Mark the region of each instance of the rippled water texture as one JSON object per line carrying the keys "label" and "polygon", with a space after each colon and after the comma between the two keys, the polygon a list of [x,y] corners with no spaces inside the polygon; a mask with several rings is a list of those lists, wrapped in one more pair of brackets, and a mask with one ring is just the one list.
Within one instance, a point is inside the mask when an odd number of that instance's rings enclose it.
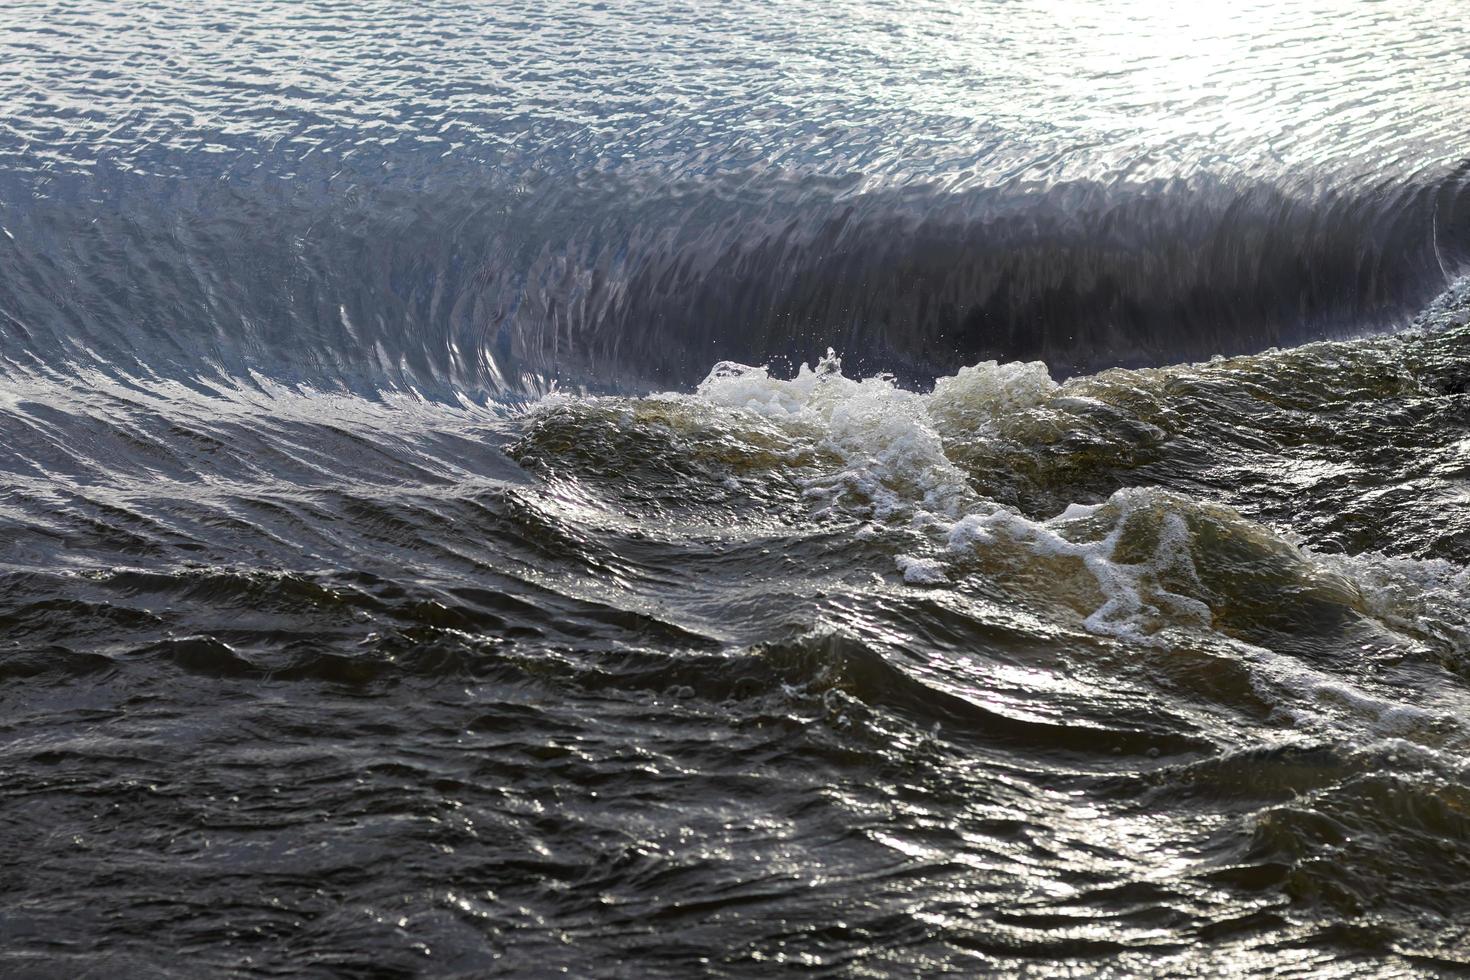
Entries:
{"label": "rippled water texture", "polygon": [[815,4],[145,3],[80,0],[0,9],[0,970],[5,976],[670,976],[1159,975],[1441,976],[1470,964],[1470,437],[1470,181],[1460,6],[1334,2],[1186,7],[1136,3]]}

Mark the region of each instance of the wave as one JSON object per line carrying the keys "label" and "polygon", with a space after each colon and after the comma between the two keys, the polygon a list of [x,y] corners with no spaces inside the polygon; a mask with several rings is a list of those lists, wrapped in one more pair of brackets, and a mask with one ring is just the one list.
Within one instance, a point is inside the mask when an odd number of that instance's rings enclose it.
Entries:
{"label": "wave", "polygon": [[58,177],[41,193],[12,174],[6,190],[37,198],[24,212],[7,215],[0,243],[0,357],[11,367],[70,372],[77,363],[123,376],[266,378],[356,390],[412,389],[433,397],[535,397],[554,383],[627,391],[688,387],[716,360],[797,364],[835,346],[863,375],[886,371],[918,384],[986,358],[1044,359],[1059,377],[1110,366],[1160,364],[1392,327],[1424,305],[1470,260],[1470,164],[1450,172],[1370,183],[1255,182],[1206,176],[1146,182],[1075,181],[951,189],[932,185],[867,190],[858,178],[774,180],[746,174],[649,188],[601,174],[541,183],[459,173],[410,187],[333,174],[291,181],[188,181],[119,173]]}
{"label": "wave", "polygon": [[[1327,344],[1170,369],[1113,372],[1057,383],[1041,362],[972,364],[923,393],[904,389],[890,376],[851,379],[833,354],[783,380],[764,368],[718,364],[694,394],[630,399],[551,398],[532,411],[525,435],[511,453],[535,471],[601,488],[620,484],[646,460],[679,460],[677,473],[664,463],[667,498],[710,496],[690,488],[792,485],[785,504],[887,554],[889,576],[908,584],[977,593],[1054,625],[1163,650],[1226,641],[1270,675],[1285,656],[1291,665],[1280,682],[1399,730],[1419,724],[1378,696],[1340,682],[1360,675],[1363,661],[1409,657],[1449,677],[1470,670],[1465,540],[1433,491],[1395,497],[1391,517],[1375,517],[1391,465],[1432,474],[1460,468],[1460,396],[1442,392],[1439,375],[1465,360],[1470,333],[1462,326],[1424,335]],[[1385,433],[1403,442],[1406,458],[1397,464],[1381,451]],[[1282,505],[1281,480],[1296,480]]]}

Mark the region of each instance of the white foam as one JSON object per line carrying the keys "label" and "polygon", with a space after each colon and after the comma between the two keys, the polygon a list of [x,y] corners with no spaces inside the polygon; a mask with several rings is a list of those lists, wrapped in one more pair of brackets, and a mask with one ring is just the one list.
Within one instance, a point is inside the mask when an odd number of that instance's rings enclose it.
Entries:
{"label": "white foam", "polygon": [[942,563],[938,560],[905,556],[900,556],[896,561],[906,583],[920,585],[936,585],[949,583],[949,578]]}
{"label": "white foam", "polygon": [[997,417],[1016,413],[1040,404],[1056,393],[1059,387],[1042,362],[1008,362],[985,361],[959,370],[955,376],[938,379],[932,392],[927,398],[927,408],[931,416],[949,426],[971,431],[991,424]]}
{"label": "white foam", "polygon": [[831,352],[814,367],[803,365],[793,380],[773,379],[766,368],[719,363],[697,390],[697,396],[714,404],[754,412],[768,418],[810,429],[821,451],[836,457],[838,466],[806,480],[808,495],[828,507],[851,506],[881,520],[913,515],[917,511],[957,514],[975,500],[963,473],[948,457],[926,408],[927,396],[899,388],[884,375],[856,381],[841,375],[839,359]]}
{"label": "white foam", "polygon": [[1439,559],[1422,560],[1390,557],[1374,551],[1353,556],[1337,555],[1311,555],[1317,565],[1351,582],[1361,595],[1365,611],[1391,629],[1447,645],[1457,654],[1470,654],[1470,569]]}
{"label": "white foam", "polygon": [[[1199,584],[1189,547],[1189,531],[1183,515],[1171,508],[1173,498],[1154,490],[1129,489],[1117,492],[1105,505],[1073,506],[1048,521],[1036,521],[1005,509],[967,515],[950,526],[946,541],[947,551],[961,557],[978,549],[1018,546],[1033,556],[1049,559],[1074,559],[1091,578],[1103,601],[1082,620],[1090,632],[1148,642],[1162,626],[1209,626],[1211,609],[1198,599],[1172,592],[1160,580],[1168,574]],[[1116,555],[1130,522],[1141,509],[1160,510],[1153,552],[1142,562],[1122,562]],[[1095,523],[1106,507],[1111,514],[1111,524],[1100,537],[1089,536],[1086,524]]]}
{"label": "white foam", "polygon": [[816,438],[819,449],[838,458],[838,467],[807,480],[808,495],[825,506],[864,509],[879,520],[940,515],[952,520],[982,506],[963,473],[945,453],[944,433],[959,430],[972,435],[1000,414],[1022,410],[1040,403],[1058,389],[1041,362],[1002,364],[991,361],[961,369],[954,377],[940,379],[930,394],[903,390],[886,374],[855,381],[842,375],[840,359],[831,351],[814,366],[802,365],[792,380],[772,378],[767,368],[721,362],[697,388],[697,397],[711,404],[752,412],[786,424],[806,427]]}

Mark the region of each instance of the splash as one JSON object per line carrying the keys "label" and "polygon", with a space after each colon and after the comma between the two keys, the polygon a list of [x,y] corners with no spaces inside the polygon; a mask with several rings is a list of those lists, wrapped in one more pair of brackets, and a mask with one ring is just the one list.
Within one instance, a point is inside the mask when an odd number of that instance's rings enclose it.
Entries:
{"label": "splash", "polygon": [[1019,601],[1073,617],[1093,635],[1168,647],[1182,633],[1206,633],[1279,649],[1303,646],[1291,629],[1309,625],[1308,636],[1400,643],[1461,659],[1466,651],[1466,571],[1456,563],[1367,553],[1351,557],[1327,554],[1217,502],[1157,487],[1124,486],[1098,500],[1072,502],[1051,516],[1028,515],[983,493],[993,476],[979,468],[1005,456],[982,450],[1000,444],[1015,457],[1015,439],[1035,430],[1042,412],[1076,405],[1088,383],[1058,385],[1041,362],[981,362],[938,380],[930,392],[908,391],[887,374],[858,379],[844,376],[840,358],[831,352],[783,380],[766,368],[721,362],[688,401],[774,425],[811,446],[814,463],[795,473],[814,518],[868,522],[859,534],[884,528],[909,535],[893,565],[904,582],[916,586],[961,585],[975,578],[1007,588]]}

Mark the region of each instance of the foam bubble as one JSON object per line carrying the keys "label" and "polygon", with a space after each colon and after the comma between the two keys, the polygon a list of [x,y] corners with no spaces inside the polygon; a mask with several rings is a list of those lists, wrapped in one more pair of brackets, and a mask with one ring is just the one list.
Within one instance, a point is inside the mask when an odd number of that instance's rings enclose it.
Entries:
{"label": "foam bubble", "polygon": [[1314,560],[1320,566],[1352,582],[1360,594],[1365,611],[1394,630],[1444,646],[1458,656],[1470,656],[1470,570],[1446,560],[1397,558],[1374,552],[1354,556],[1338,555],[1315,555]]}
{"label": "foam bubble", "polygon": [[898,388],[890,377],[880,375],[857,381],[841,375],[840,360],[831,352],[815,366],[802,365],[795,378],[784,380],[771,377],[767,368],[721,363],[697,388],[697,397],[714,404],[740,409],[809,429],[821,450],[836,458],[838,466],[805,480],[809,496],[831,508],[847,506],[883,520],[912,515],[919,511],[957,515],[976,500],[962,471],[949,459],[927,408],[928,396]]}
{"label": "foam bubble", "polygon": [[1041,404],[1060,389],[1043,362],[1009,362],[986,361],[959,370],[955,376],[938,379],[931,394],[927,398],[927,409],[931,416],[948,427],[969,431],[989,425],[996,417],[1015,413]]}
{"label": "foam bubble", "polygon": [[1036,406],[1058,390],[1042,362],[1000,364],[992,360],[961,369],[955,376],[937,380],[934,390],[927,394],[900,389],[887,374],[856,380],[843,376],[840,360],[831,349],[815,366],[802,365],[793,379],[774,379],[767,368],[721,362],[698,387],[696,396],[708,403],[749,412],[808,429],[824,451],[838,459],[835,469],[807,480],[809,495],[827,508],[853,507],[881,520],[939,514],[953,520],[985,505],[971,489],[965,474],[946,453],[945,439],[960,436],[974,438],[998,416]]}
{"label": "foam bubble", "polygon": [[949,580],[942,563],[936,560],[901,555],[896,561],[906,583],[918,585],[934,585],[947,584]]}
{"label": "foam bubble", "polygon": [[[978,550],[1001,552],[1001,561],[1013,566],[1030,558],[1040,558],[1051,567],[1052,583],[1059,595],[1079,596],[1075,583],[1066,582],[1068,570],[1088,577],[1094,589],[1080,592],[1100,596],[1100,602],[1084,616],[1083,624],[1090,632],[1148,642],[1164,626],[1208,626],[1212,620],[1209,605],[1194,597],[1176,592],[1164,584],[1168,578],[1198,585],[1187,524],[1169,496],[1148,490],[1122,490],[1104,505],[1070,508],[1048,521],[1037,521],[1003,508],[965,516],[948,527],[946,550],[960,559]],[[1138,536],[1140,522],[1153,538],[1144,555],[1129,562],[1119,553],[1128,533]],[[1152,510],[1143,522],[1134,519]]]}

